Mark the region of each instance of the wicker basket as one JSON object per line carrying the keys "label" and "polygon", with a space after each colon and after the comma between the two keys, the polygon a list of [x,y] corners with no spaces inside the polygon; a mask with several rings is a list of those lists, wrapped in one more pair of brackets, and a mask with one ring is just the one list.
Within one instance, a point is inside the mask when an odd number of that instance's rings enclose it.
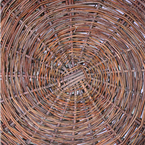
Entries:
{"label": "wicker basket", "polygon": [[31,144],[40,145],[110,145],[125,144],[134,145],[145,145],[145,41],[145,0],[3,0],[1,3],[2,12],[1,13],[1,42],[2,46],[1,53],[1,87],[2,91],[1,102],[1,141],[3,145],[27,145]]}

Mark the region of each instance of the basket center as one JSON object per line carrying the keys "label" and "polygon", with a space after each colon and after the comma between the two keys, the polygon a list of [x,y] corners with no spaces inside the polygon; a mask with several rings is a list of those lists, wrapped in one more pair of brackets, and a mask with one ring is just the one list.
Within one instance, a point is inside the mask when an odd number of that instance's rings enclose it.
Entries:
{"label": "basket center", "polygon": [[64,89],[66,89],[75,85],[81,81],[81,80],[85,78],[84,72],[81,70],[76,70],[74,71],[69,71],[69,73],[64,76],[64,80],[65,84],[63,88]]}

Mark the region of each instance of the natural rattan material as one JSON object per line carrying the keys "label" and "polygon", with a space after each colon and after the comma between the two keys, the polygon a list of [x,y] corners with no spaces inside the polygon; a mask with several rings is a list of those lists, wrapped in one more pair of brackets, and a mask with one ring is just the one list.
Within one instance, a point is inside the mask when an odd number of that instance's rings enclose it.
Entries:
{"label": "natural rattan material", "polygon": [[2,46],[1,53],[2,58],[1,79],[2,96],[1,99],[1,130],[2,128],[1,140],[3,145],[33,144],[38,145],[96,145],[111,145],[120,144],[145,145],[145,41],[145,0],[3,0],[1,3],[2,10],[1,17],[1,42]]}

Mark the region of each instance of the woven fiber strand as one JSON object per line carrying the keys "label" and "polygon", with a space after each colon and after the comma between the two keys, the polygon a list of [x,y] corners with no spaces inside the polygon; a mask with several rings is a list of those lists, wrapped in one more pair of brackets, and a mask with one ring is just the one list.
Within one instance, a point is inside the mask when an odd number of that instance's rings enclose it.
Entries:
{"label": "woven fiber strand", "polygon": [[27,145],[31,144],[40,145],[111,145],[115,145],[119,144],[124,145],[145,145],[145,41],[145,0],[3,0],[1,3],[2,14],[1,12],[1,42],[2,46],[1,53],[2,60],[1,77],[1,86],[2,90],[1,103],[1,141],[3,145]]}

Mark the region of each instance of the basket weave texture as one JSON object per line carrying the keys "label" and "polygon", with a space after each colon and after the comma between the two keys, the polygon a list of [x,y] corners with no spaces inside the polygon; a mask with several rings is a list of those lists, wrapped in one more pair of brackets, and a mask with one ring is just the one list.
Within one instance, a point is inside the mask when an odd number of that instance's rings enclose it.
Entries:
{"label": "basket weave texture", "polygon": [[27,145],[31,144],[40,145],[117,145],[119,144],[124,145],[128,144],[139,145],[145,145],[145,48],[145,0],[3,0],[1,3],[1,43],[2,47],[1,52],[1,87],[2,93],[1,100],[1,141],[3,145]]}

